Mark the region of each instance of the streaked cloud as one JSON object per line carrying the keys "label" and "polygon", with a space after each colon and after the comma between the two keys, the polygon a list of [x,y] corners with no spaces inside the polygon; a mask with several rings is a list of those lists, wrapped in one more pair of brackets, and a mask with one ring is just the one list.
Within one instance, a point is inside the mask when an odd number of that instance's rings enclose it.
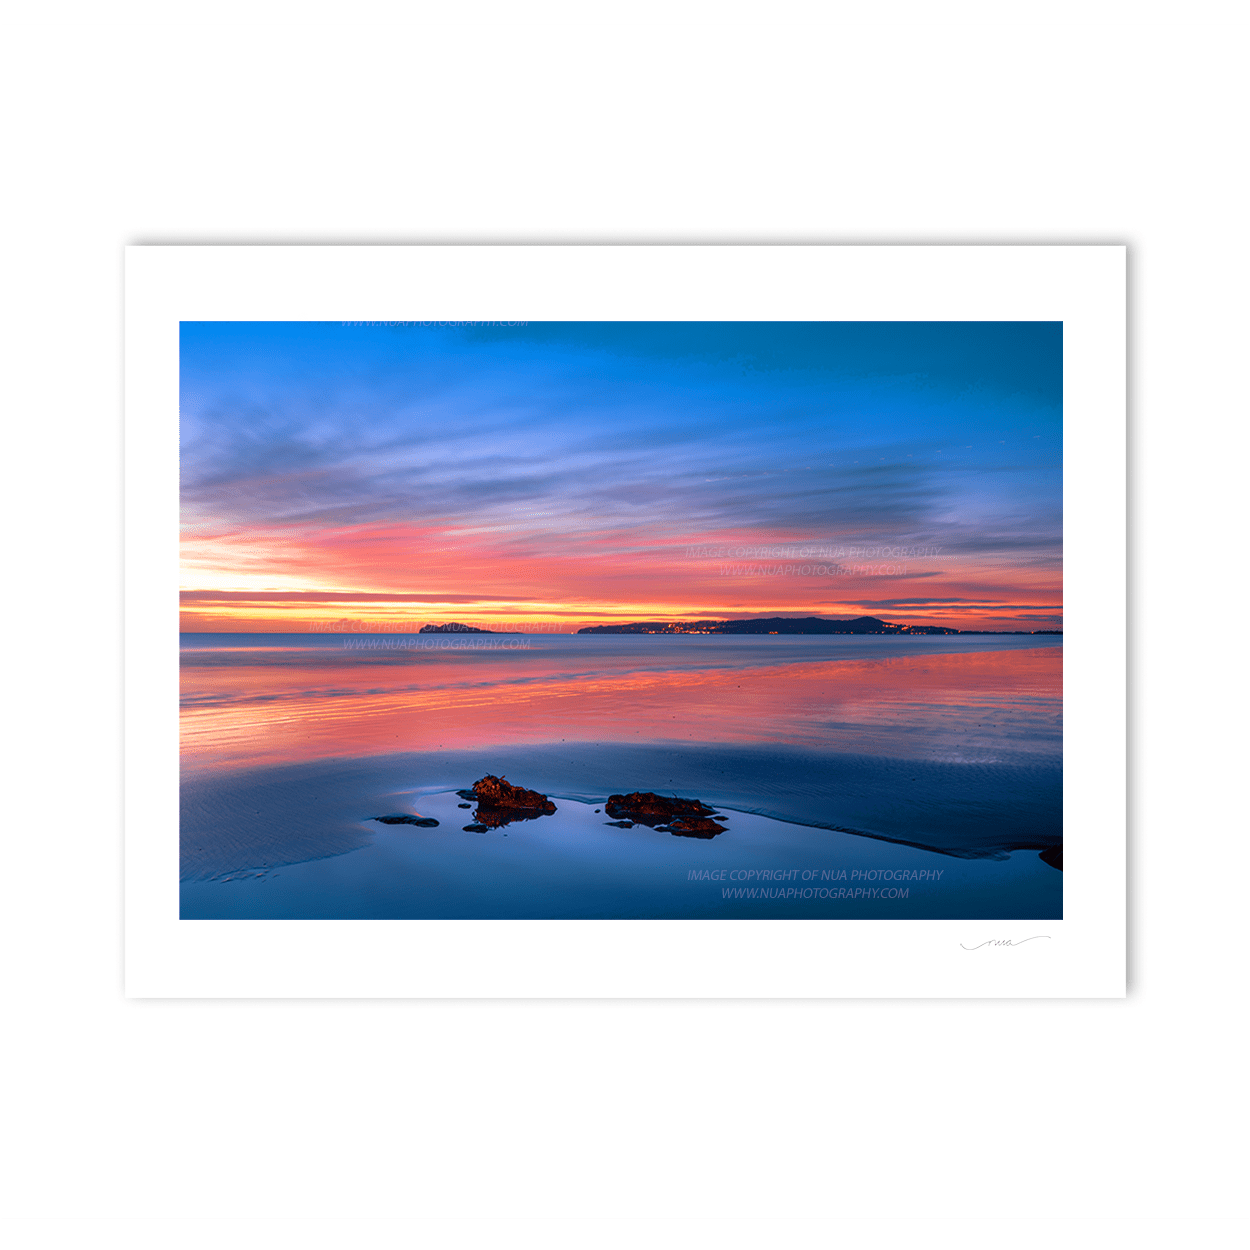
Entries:
{"label": "streaked cloud", "polygon": [[[359,327],[315,324],[183,326],[182,456],[185,610],[197,621],[301,619],[321,606],[364,603],[377,610],[465,605],[557,619],[665,615],[827,611],[855,601],[890,610],[981,618],[1061,602],[1061,441],[1059,336],[1053,325],[539,326],[495,330]],[[731,572],[687,558],[686,548],[746,543],[847,547],[871,544],[937,548],[939,553],[897,571],[841,575]],[[910,583],[917,593],[888,599],[869,589]]]}

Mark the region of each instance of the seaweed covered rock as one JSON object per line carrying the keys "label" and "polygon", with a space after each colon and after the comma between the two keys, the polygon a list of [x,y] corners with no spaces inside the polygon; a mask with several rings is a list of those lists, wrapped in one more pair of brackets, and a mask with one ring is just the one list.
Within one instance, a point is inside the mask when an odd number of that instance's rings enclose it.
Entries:
{"label": "seaweed covered rock", "polygon": [[712,818],[689,816],[683,816],[673,820],[667,825],[656,826],[659,830],[666,830],[676,836],[710,839],[725,831],[724,826],[716,822],[724,817]]}
{"label": "seaweed covered rock", "polygon": [[557,810],[555,804],[544,794],[511,784],[503,777],[495,777],[488,774],[474,783],[472,794],[479,804],[502,809],[531,810],[544,814],[552,814]]}
{"label": "seaweed covered rock", "polygon": [[658,795],[651,792],[634,792],[627,795],[611,795],[604,806],[606,813],[617,819],[611,822],[619,827],[631,827],[626,822],[642,823],[675,836],[709,839],[724,831],[723,825],[716,822],[727,819],[716,814],[714,809],[698,800]]}
{"label": "seaweed covered rock", "polygon": [[495,829],[514,821],[532,819],[556,813],[557,807],[547,796],[536,791],[513,785],[504,778],[488,774],[474,783],[472,790],[459,792],[462,796],[474,798],[478,803],[474,824]]}
{"label": "seaweed covered rock", "polygon": [[666,823],[678,817],[707,817],[715,814],[714,809],[697,800],[658,795],[651,792],[635,792],[625,795],[614,794],[610,796],[604,805],[606,813],[616,819],[627,819],[654,827]]}

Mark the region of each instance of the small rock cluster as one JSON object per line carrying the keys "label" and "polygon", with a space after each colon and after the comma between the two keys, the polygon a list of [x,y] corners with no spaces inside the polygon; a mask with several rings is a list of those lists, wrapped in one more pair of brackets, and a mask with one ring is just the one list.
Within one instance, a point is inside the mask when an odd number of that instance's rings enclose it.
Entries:
{"label": "small rock cluster", "polygon": [[[724,832],[727,818],[699,800],[660,795],[650,792],[634,792],[625,795],[612,794],[602,809],[613,819],[605,823],[622,829],[641,824],[675,836],[710,839]],[[460,797],[469,801],[458,805],[466,809],[474,801],[478,805],[472,823],[464,826],[465,831],[484,832],[516,821],[536,819],[557,812],[556,805],[544,794],[509,783],[505,778],[488,774],[475,782],[472,788],[456,791]],[[394,814],[372,818],[382,824],[438,827],[437,819],[408,814]]]}

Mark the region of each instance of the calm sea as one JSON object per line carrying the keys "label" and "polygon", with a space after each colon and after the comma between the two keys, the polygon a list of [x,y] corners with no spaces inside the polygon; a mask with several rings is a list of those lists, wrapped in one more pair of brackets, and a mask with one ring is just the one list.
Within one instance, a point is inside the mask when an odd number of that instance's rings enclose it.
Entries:
{"label": "calm sea", "polygon": [[[1036,858],[1062,841],[1062,638],[1053,636],[890,637],[856,636],[189,634],[182,637],[183,915],[389,916],[844,915],[1059,915],[1062,875]],[[756,900],[693,897],[685,870],[813,858],[842,863],[938,864],[947,882],[909,910],[865,896],[858,911],[799,897],[761,912]],[[676,838],[643,828],[612,830],[594,810],[612,792],[651,790],[699,798],[731,814],[729,831],[710,842]],[[457,822],[468,817],[452,793],[488,771],[553,795],[564,814],[485,835],[465,834]],[[440,819],[437,831],[379,826],[371,816],[409,810]]]}

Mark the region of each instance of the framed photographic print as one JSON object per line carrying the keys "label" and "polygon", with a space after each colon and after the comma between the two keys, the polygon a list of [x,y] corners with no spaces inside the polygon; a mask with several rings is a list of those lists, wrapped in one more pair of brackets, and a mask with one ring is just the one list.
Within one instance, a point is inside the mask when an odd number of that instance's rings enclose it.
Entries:
{"label": "framed photographic print", "polygon": [[139,247],[127,254],[127,986],[137,996],[731,997],[1112,996],[1124,993],[1124,586],[1125,250],[1118,247]]}

